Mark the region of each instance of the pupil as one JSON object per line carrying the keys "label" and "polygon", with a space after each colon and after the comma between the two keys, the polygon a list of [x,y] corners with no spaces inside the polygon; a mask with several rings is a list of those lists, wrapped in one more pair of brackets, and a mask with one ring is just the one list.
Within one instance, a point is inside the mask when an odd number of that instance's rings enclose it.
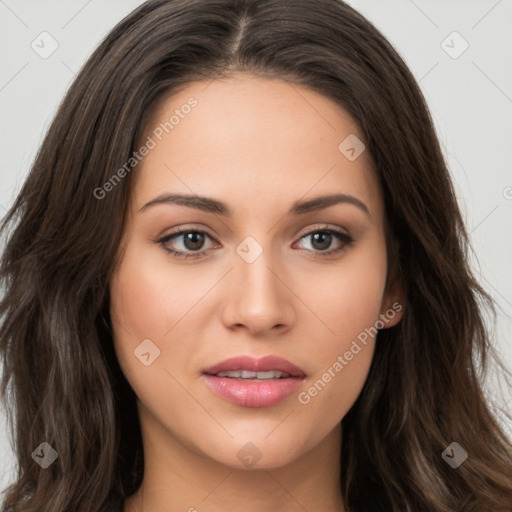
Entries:
{"label": "pupil", "polygon": [[330,245],[332,236],[330,233],[322,232],[318,232],[314,234],[313,235],[313,246],[315,247],[316,242],[320,242],[320,246],[316,246],[316,248],[322,250],[327,249]]}
{"label": "pupil", "polygon": [[[185,237],[184,242],[187,249],[192,250],[196,250],[201,248],[203,244],[204,240],[202,239],[202,235],[201,233],[189,232]],[[190,242],[192,243],[187,243]]]}

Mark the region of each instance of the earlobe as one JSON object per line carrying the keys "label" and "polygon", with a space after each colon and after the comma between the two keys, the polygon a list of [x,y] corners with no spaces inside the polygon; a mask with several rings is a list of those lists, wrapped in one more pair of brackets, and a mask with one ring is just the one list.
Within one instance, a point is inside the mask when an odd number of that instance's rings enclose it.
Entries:
{"label": "earlobe", "polygon": [[401,275],[397,272],[395,268],[387,284],[383,297],[380,315],[380,319],[384,325],[383,328],[392,327],[400,322],[404,314],[406,305],[405,302],[405,287]]}

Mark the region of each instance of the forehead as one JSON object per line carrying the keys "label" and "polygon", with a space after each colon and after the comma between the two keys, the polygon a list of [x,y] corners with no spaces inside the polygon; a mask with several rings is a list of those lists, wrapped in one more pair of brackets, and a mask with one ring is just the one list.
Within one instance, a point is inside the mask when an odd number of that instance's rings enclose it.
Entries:
{"label": "forehead", "polygon": [[[160,101],[146,126],[143,143],[151,138],[153,147],[143,159],[135,171],[132,200],[135,210],[159,194],[166,191],[220,197],[231,205],[235,213],[247,211],[251,207],[279,202],[286,206],[302,197],[321,195],[328,193],[350,193],[364,200],[374,216],[380,216],[382,206],[378,184],[369,152],[362,149],[366,141],[358,125],[346,110],[328,98],[307,88],[278,79],[268,79],[240,72],[226,79],[191,83],[177,93]],[[346,150],[349,145],[362,152],[355,160],[347,158]]]}

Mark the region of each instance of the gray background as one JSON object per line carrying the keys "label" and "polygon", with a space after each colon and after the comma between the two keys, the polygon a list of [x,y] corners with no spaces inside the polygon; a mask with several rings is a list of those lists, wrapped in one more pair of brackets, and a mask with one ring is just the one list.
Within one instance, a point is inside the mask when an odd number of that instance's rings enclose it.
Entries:
{"label": "gray background", "polygon": [[[510,270],[512,259],[512,65],[512,0],[349,0],[350,4],[372,21],[388,38],[402,56],[419,82],[429,105],[450,168],[475,253],[471,262],[483,285],[497,301],[500,309],[494,336],[496,345],[510,368],[512,364],[512,274]],[[117,21],[142,2],[137,0],[69,0],[65,2],[28,0],[0,0],[0,140],[2,157],[0,161],[0,217],[4,214],[20,187],[58,105],[75,75],[95,47]],[[14,462],[4,426],[4,414],[0,409],[0,492],[11,481]],[[501,409],[512,406],[512,393],[493,378],[488,384],[489,394]],[[45,60],[30,47],[33,41],[42,48],[40,33],[47,31],[58,44],[56,51]],[[44,48],[50,48],[50,40],[46,39]],[[458,56],[465,44],[470,46]],[[451,35],[455,30],[462,37]],[[27,447],[30,454],[35,447]]]}

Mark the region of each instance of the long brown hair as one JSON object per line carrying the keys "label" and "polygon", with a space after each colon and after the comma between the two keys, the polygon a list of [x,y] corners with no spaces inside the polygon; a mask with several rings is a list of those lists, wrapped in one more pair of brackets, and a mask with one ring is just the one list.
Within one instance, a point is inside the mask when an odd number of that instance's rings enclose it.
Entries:
{"label": "long brown hair", "polygon": [[[121,21],[93,53],[68,91],[48,131],[26,181],[0,227],[7,239],[0,266],[0,277],[4,292],[0,307],[0,353],[5,367],[0,391],[6,408],[11,404],[11,433],[18,463],[16,480],[5,492],[5,509],[17,512],[90,512],[118,510],[141,483],[144,459],[134,393],[121,372],[113,348],[108,286],[124,223],[134,168],[105,194],[94,194],[133,156],[155,102],[192,81],[215,79],[242,70],[301,84],[339,103],[360,124],[379,175],[394,258],[391,262],[406,289],[406,312],[399,325],[380,331],[368,379],[356,403],[342,420],[341,490],[349,512],[512,511],[512,447],[484,396],[482,380],[493,350],[484,321],[484,306],[494,311],[493,302],[477,282],[468,265],[469,244],[448,171],[424,97],[405,63],[386,39],[370,22],[341,0],[149,0]],[[455,470],[440,455],[453,440],[466,449],[470,456]],[[44,469],[30,455],[44,441],[58,453],[57,462]]]}

